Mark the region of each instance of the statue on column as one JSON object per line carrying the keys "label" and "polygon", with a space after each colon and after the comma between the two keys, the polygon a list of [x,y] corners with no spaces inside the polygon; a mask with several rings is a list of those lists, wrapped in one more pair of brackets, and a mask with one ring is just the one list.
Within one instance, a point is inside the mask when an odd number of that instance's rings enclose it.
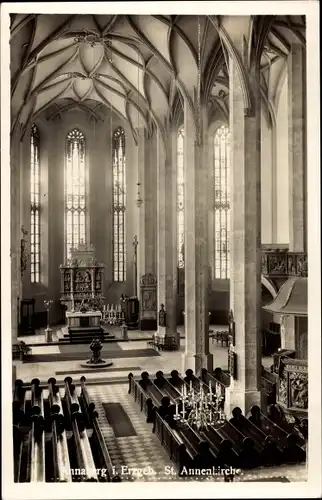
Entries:
{"label": "statue on column", "polygon": [[164,307],[165,307],[164,304],[161,304],[161,308],[159,312],[159,326],[165,327],[166,325],[166,313]]}

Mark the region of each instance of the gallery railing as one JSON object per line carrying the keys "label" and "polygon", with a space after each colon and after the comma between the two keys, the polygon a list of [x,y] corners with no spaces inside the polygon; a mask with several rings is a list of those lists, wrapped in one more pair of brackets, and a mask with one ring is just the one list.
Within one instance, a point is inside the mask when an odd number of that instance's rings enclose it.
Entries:
{"label": "gallery railing", "polygon": [[262,274],[266,277],[283,277],[287,278],[292,276],[307,277],[308,273],[308,253],[292,252],[263,251],[262,254]]}
{"label": "gallery railing", "polygon": [[[277,278],[286,278],[294,276],[304,277],[308,277],[308,255],[304,252],[290,252],[284,249],[278,250],[262,250],[262,261],[261,265],[262,269],[262,274],[264,277]],[[185,270],[183,266],[177,269],[178,296],[184,296]]]}

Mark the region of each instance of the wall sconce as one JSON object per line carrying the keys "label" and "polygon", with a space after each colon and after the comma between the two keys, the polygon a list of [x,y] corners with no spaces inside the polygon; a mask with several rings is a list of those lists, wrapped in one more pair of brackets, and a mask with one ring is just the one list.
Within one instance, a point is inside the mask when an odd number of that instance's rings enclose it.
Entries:
{"label": "wall sconce", "polygon": [[140,186],[141,184],[139,182],[137,183],[138,189],[136,203],[136,205],[139,209],[142,205],[143,201],[140,194]]}

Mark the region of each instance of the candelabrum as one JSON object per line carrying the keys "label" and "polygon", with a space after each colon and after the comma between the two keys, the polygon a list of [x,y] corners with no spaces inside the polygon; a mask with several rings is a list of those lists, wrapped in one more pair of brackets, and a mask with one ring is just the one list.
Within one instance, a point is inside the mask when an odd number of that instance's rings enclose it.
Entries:
{"label": "candelabrum", "polygon": [[54,302],[53,300],[44,300],[44,305],[46,309],[47,313],[47,327],[45,330],[45,335],[47,343],[52,341],[52,329],[50,328],[49,321],[49,316],[50,310]]}
{"label": "candelabrum", "polygon": [[[186,384],[183,385],[181,396],[176,401],[176,412],[174,419],[182,424],[196,426],[198,430],[210,426],[220,426],[225,422],[226,418],[222,409],[223,397],[213,393],[211,383],[209,382],[209,390],[205,392],[204,385],[200,380],[200,387],[199,391],[194,389],[191,381],[189,386]],[[181,410],[179,412],[179,406],[181,406]]]}

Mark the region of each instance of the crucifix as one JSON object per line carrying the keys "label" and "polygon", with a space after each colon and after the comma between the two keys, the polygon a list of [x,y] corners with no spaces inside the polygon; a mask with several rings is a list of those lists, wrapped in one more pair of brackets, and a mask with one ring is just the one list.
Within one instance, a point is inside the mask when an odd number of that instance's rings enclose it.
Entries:
{"label": "crucifix", "polygon": [[134,267],[134,296],[137,297],[137,250],[138,242],[137,235],[134,235],[134,239],[132,244],[134,249],[133,261]]}

